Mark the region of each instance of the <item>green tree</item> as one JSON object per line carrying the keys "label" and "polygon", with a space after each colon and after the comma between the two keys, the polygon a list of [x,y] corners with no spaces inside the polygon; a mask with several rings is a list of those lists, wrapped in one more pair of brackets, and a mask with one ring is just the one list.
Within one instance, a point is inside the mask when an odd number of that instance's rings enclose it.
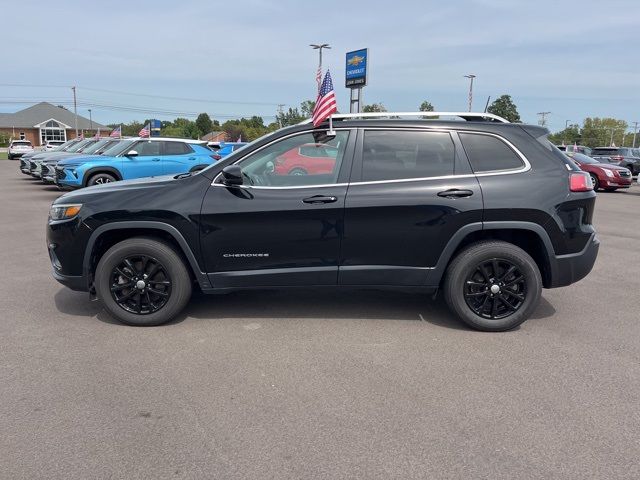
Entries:
{"label": "green tree", "polygon": [[[433,106],[429,101],[425,100],[421,104],[419,108],[419,111],[426,112],[431,112],[435,111]],[[423,119],[430,119],[439,118],[438,116],[424,116]]]}
{"label": "green tree", "polygon": [[376,103],[372,104],[364,105],[362,109],[362,112],[366,113],[375,112],[387,112],[387,110],[382,103]]}
{"label": "green tree", "polygon": [[290,108],[286,111],[277,112],[276,118],[276,122],[283,127],[294,125],[299,123],[308,118],[301,114],[298,108]]}
{"label": "green tree", "polygon": [[306,118],[311,118],[314,109],[316,104],[316,102],[311,100],[306,100],[301,103],[301,105],[300,110],[302,115]]}
{"label": "green tree", "polygon": [[571,124],[567,128],[553,134],[549,135],[548,139],[555,145],[562,145],[560,144],[571,145],[576,144],[581,145],[583,144],[579,124]]}
{"label": "green tree", "polygon": [[222,130],[227,133],[230,141],[235,141],[241,137],[243,141],[251,141],[269,132],[270,128],[264,125],[262,117],[254,116],[250,118],[244,118],[233,120],[229,120],[222,124]]}
{"label": "green tree", "polygon": [[500,116],[513,123],[518,123],[521,121],[517,108],[510,95],[502,95],[493,102],[487,109],[488,113],[491,113]]}
{"label": "green tree", "polygon": [[623,120],[608,118],[589,117],[584,120],[582,131],[582,144],[591,147],[606,146],[610,145],[612,140],[615,145],[620,146],[624,143],[624,136],[629,125]]}
{"label": "green tree", "polygon": [[198,115],[195,121],[195,125],[200,133],[199,137],[201,137],[212,131],[213,127],[213,123],[210,117],[207,113],[202,113]]}

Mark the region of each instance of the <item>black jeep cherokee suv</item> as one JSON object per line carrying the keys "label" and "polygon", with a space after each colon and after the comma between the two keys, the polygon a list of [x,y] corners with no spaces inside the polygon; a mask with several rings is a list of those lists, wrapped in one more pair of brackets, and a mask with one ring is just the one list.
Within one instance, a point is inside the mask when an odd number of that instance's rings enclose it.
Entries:
{"label": "black jeep cherokee suv", "polygon": [[110,314],[129,325],[158,325],[175,317],[187,305],[194,285],[207,294],[246,288],[318,286],[400,288],[433,294],[442,288],[447,304],[458,317],[476,329],[495,331],[511,329],[526,320],[537,306],[542,288],[566,286],[589,274],[600,246],[591,222],[596,197],[590,179],[545,139],[548,131],[540,127],[508,123],[498,117],[484,114],[458,114],[468,121],[412,119],[353,118],[349,115],[337,115],[316,129],[310,123],[285,128],[254,142],[201,172],[120,182],[88,188],[63,195],[52,204],[46,237],[55,278],[68,287],[96,294]]}

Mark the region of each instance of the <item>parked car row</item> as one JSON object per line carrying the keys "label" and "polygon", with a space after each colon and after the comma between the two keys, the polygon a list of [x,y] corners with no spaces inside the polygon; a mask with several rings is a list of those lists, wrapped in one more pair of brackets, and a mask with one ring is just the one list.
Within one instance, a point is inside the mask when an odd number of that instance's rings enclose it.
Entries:
{"label": "parked car row", "polygon": [[580,169],[590,174],[593,185],[595,191],[602,189],[606,191],[613,191],[630,187],[632,183],[632,174],[629,169],[613,164],[602,162],[589,156],[580,153],[566,152],[564,153],[573,160]]}
{"label": "parked car row", "polygon": [[629,169],[634,176],[640,173],[640,148],[624,147],[599,147],[591,148],[580,145],[557,145],[558,148],[566,153],[579,153],[593,158],[600,162],[614,164]]}
{"label": "parked car row", "polygon": [[208,147],[206,142],[200,140],[156,137],[148,138],[129,138],[119,139],[107,137],[105,138],[73,139],[48,152],[31,152],[22,156],[20,160],[20,169],[22,173],[38,178],[45,184],[53,183],[64,189],[71,189],[129,179],[185,173],[200,170],[221,159],[227,152],[222,149],[214,150]]}

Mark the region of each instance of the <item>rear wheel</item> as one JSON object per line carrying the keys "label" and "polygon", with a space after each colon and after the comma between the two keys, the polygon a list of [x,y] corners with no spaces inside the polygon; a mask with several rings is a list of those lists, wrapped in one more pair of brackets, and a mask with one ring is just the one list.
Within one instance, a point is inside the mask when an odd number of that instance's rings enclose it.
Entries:
{"label": "rear wheel", "polygon": [[115,176],[111,174],[107,173],[99,173],[90,177],[87,183],[87,186],[97,185],[109,183],[113,182],[117,180]]}
{"label": "rear wheel", "polygon": [[599,182],[598,178],[595,174],[591,173],[590,176],[594,187],[594,191],[597,191],[599,188]]}
{"label": "rear wheel", "polygon": [[531,314],[538,304],[541,295],[542,283],[540,272],[534,260],[525,251],[510,243],[499,241],[487,241],[471,245],[458,254],[448,267],[444,284],[444,296],[449,307],[462,320],[473,328],[486,331],[504,331],[512,329],[524,322]]}
{"label": "rear wheel", "polygon": [[114,317],[124,323],[135,326],[150,326],[159,325],[175,318],[188,302],[192,292],[191,279],[187,267],[176,251],[169,244],[150,238],[139,237],[123,241],[110,248],[99,261],[95,274],[95,286],[97,294],[107,311]]}

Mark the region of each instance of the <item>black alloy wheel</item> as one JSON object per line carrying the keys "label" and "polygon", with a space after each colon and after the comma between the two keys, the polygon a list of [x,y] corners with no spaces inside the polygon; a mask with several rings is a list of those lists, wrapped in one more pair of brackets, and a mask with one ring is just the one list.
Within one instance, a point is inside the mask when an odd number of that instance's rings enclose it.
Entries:
{"label": "black alloy wheel", "polygon": [[479,316],[491,320],[503,319],[517,312],[526,300],[527,290],[525,277],[517,266],[505,259],[495,258],[479,263],[467,278],[464,289],[465,300],[470,309]]}
{"label": "black alloy wheel", "polygon": [[158,259],[145,255],[132,255],[125,258],[111,270],[110,289],[113,300],[125,311],[139,315],[147,315],[156,312],[165,306],[171,295],[172,282],[168,271]]}

